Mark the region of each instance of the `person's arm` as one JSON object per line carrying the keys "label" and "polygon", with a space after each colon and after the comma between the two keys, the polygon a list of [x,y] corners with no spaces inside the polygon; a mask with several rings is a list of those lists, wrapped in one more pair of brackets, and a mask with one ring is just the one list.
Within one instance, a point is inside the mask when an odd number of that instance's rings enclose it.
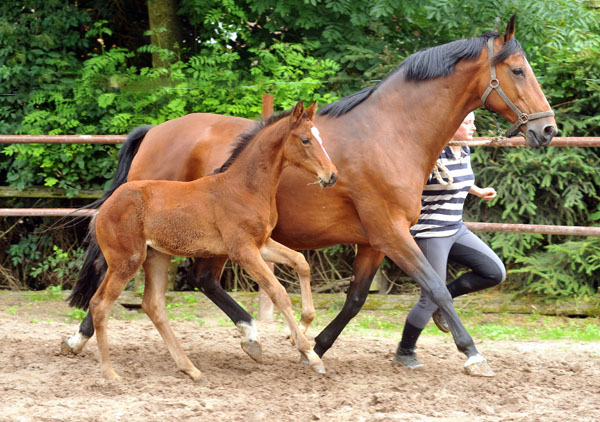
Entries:
{"label": "person's arm", "polygon": [[493,199],[497,196],[497,194],[494,188],[492,187],[481,188],[475,185],[472,185],[468,192],[486,201],[489,201]]}

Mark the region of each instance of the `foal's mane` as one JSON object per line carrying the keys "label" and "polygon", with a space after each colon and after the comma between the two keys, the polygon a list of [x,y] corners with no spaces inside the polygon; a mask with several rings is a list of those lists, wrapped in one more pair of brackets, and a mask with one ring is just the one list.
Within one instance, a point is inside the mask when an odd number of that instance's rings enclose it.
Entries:
{"label": "foal's mane", "polygon": [[237,140],[229,157],[222,166],[214,171],[213,174],[216,174],[225,172],[237,158],[250,142],[265,128],[290,115],[292,111],[292,109],[273,114],[266,118],[259,121],[256,121],[253,127],[245,132],[237,136]]}
{"label": "foal's mane", "polygon": [[[375,85],[365,88],[357,92],[325,106],[318,111],[318,115],[329,115],[333,117],[338,117],[348,112],[364,101],[374,92],[381,87],[384,82],[399,71],[403,71],[405,79],[411,81],[421,81],[446,76],[454,72],[455,65],[462,60],[470,60],[478,57],[482,49],[489,39],[499,37],[498,32],[489,32],[478,37],[467,39],[458,40],[438,46],[418,51],[408,57],[384,79]],[[494,57],[494,64],[500,63],[514,53],[523,51],[517,40],[513,36]]]}

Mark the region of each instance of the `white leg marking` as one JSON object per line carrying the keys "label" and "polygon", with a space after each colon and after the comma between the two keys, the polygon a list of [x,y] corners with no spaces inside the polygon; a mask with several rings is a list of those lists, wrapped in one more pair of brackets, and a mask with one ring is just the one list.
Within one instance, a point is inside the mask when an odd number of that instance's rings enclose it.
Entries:
{"label": "white leg marking", "polygon": [[244,322],[240,322],[236,324],[237,327],[243,337],[243,342],[248,342],[250,341],[259,342],[259,337],[257,329],[255,320],[253,319],[250,323]]}
{"label": "white leg marking", "polygon": [[81,352],[81,351],[89,339],[81,334],[82,333],[78,332],[73,336],[69,336],[66,340],[66,342],[69,346],[72,349],[73,353],[77,353]]}
{"label": "white leg marking", "polygon": [[474,364],[476,364],[481,363],[486,361],[484,357],[482,355],[478,354],[468,358],[464,365],[466,367],[468,367]]}

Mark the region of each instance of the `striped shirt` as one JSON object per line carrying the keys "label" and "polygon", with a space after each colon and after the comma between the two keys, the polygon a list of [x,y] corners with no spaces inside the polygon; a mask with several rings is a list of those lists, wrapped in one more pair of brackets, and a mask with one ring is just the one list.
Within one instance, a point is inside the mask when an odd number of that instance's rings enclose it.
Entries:
{"label": "striped shirt", "polygon": [[413,237],[423,238],[451,236],[457,232],[462,223],[463,206],[469,190],[474,183],[474,176],[470,162],[470,149],[466,146],[461,148],[460,158],[456,158],[448,145],[440,156],[439,161],[447,168],[453,179],[453,183],[449,185],[441,185],[432,172],[429,177],[422,194],[421,205],[421,214],[417,223],[410,230]]}

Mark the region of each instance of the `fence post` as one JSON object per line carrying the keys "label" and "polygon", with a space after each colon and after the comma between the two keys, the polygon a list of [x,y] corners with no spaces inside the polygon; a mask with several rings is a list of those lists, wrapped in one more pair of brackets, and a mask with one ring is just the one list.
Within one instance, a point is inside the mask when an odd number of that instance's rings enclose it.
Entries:
{"label": "fence post", "polygon": [[[273,308],[273,303],[270,298],[267,294],[263,289],[259,287],[259,291],[258,295],[259,305],[258,319],[261,321],[272,321],[274,309]],[[269,116],[273,113],[273,104],[274,100],[273,95],[269,94],[264,94],[262,98],[262,117],[263,119]],[[266,264],[274,271],[274,264],[270,263]]]}

